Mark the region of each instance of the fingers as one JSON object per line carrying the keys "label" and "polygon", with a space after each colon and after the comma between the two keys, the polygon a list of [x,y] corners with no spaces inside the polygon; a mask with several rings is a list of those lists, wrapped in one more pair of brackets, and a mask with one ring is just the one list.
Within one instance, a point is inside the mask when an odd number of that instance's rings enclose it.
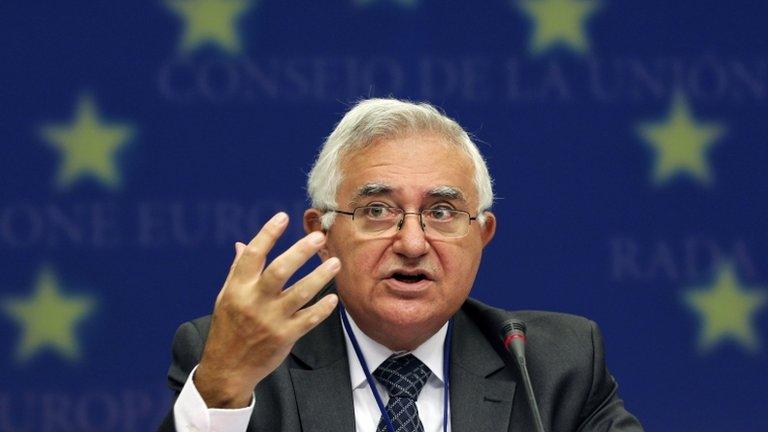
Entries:
{"label": "fingers", "polygon": [[291,287],[282,293],[284,310],[288,315],[292,315],[307,303],[311,299],[337,274],[341,267],[339,259],[333,256],[327,260],[310,273],[304,277]]}
{"label": "fingers", "polygon": [[273,260],[267,267],[262,274],[259,285],[267,289],[271,288],[274,293],[279,293],[289,278],[316,253],[322,246],[325,240],[325,235],[317,231],[308,235],[294,244],[282,254]]}
{"label": "fingers", "polygon": [[280,212],[267,222],[257,234],[244,249],[242,253],[237,260],[234,270],[234,277],[241,279],[249,279],[258,277],[264,267],[267,255],[274,246],[276,242],[285,230],[288,221],[288,217],[286,213]]}
{"label": "fingers", "polygon": [[290,324],[298,335],[297,339],[304,335],[328,317],[335,309],[338,302],[338,296],[335,294],[329,294],[310,307],[300,310],[294,314],[294,318]]}

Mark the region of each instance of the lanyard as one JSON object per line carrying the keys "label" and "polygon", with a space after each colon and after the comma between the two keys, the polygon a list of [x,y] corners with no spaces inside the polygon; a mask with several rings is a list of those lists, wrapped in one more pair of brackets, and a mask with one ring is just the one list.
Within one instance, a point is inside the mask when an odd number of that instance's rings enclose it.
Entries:
{"label": "lanyard", "polygon": [[[388,432],[396,432],[375,384],[375,381],[368,367],[363,354],[347,317],[343,305],[339,305],[339,309],[343,324],[345,328],[361,367],[366,377],[367,382],[382,415],[382,417],[387,426]],[[448,426],[448,418],[449,396],[450,358],[452,326],[453,322],[450,319],[445,337],[443,359],[444,387],[443,402],[444,406],[443,415],[443,432],[447,432]]]}

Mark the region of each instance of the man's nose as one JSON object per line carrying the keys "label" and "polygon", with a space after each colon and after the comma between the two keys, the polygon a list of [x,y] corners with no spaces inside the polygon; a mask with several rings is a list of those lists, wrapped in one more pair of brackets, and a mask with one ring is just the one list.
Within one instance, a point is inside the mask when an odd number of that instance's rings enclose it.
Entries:
{"label": "man's nose", "polygon": [[427,253],[429,248],[429,244],[426,238],[424,230],[421,225],[421,220],[419,214],[405,214],[395,238],[393,249],[396,253],[412,258],[421,256]]}

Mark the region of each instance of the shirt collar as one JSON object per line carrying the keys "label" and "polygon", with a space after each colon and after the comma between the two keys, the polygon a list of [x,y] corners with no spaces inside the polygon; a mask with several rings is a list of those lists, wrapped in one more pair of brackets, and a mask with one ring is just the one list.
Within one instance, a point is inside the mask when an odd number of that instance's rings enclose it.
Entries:
{"label": "shirt collar", "polygon": [[[443,384],[443,351],[448,323],[446,322],[438,331],[422,344],[415,349],[411,353],[426,365],[435,377]],[[362,353],[371,372],[375,371],[381,364],[395,352],[372,339],[361,330],[350,315],[344,310]],[[343,325],[344,330],[352,389],[356,389],[366,383],[366,377],[355,351],[345,327]]]}

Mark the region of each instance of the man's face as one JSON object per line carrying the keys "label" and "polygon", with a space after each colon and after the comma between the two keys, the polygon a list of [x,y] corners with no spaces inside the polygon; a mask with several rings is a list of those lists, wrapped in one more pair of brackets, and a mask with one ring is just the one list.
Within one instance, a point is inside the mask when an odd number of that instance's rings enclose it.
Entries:
{"label": "man's face", "polygon": [[[324,260],[334,255],[341,260],[342,269],[335,279],[340,297],[349,312],[365,333],[393,349],[412,349],[438,330],[460,307],[469,294],[480,262],[482,249],[491,239],[495,230],[495,217],[487,212],[487,220],[484,228],[472,220],[467,234],[459,238],[434,237],[422,230],[417,215],[406,215],[402,228],[391,235],[377,237],[357,231],[351,216],[338,214],[328,233],[326,245],[320,254]],[[474,216],[478,205],[477,191],[473,181],[474,169],[469,157],[440,137],[432,134],[417,134],[408,137],[383,140],[343,158],[341,164],[343,179],[336,196],[340,211],[351,211],[357,207],[380,204],[415,212],[436,207],[464,210]]]}

